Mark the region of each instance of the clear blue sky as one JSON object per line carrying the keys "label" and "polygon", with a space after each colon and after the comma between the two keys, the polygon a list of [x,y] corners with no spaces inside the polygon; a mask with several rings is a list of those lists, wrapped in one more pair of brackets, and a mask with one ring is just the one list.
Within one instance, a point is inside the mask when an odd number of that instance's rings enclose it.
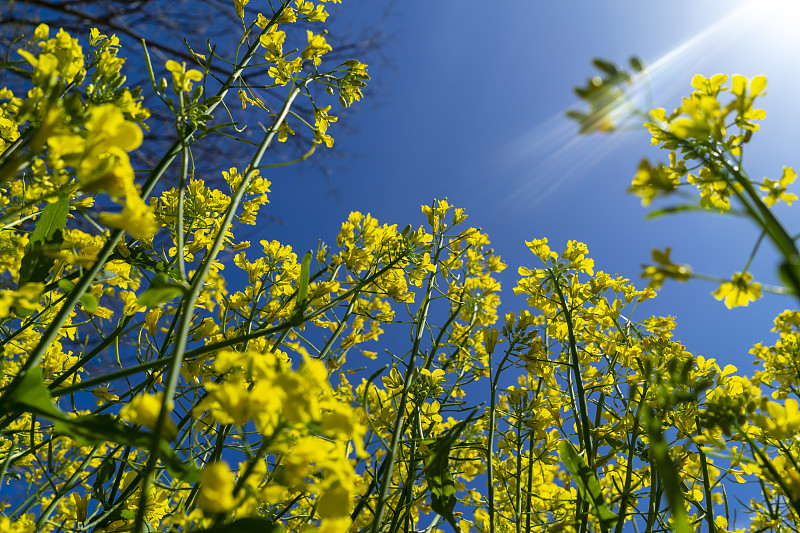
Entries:
{"label": "clear blue sky", "polygon": [[[624,275],[642,285],[640,264],[649,261],[651,247],[673,246],[673,260],[691,264],[698,273],[725,276],[742,269],[758,234],[748,222],[710,214],[670,217],[647,222],[639,200],[625,193],[641,156],[666,159],[666,153],[651,149],[646,130],[577,138],[575,125],[563,116],[566,110],[580,105],[571,89],[594,75],[590,60],[599,56],[622,64],[634,53],[651,65],[654,103],[672,110],[689,91],[693,74],[766,74],[769,94],[761,102],[768,116],[745,153],[745,168],[753,178],[779,178],[783,165],[798,166],[798,53],[798,11],[787,10],[788,2],[687,1],[539,2],[528,0],[500,0],[494,3],[444,2],[396,2],[382,23],[387,1],[345,0],[336,10],[328,41],[335,45],[338,34],[380,25],[393,36],[382,51],[390,61],[369,66],[377,89],[367,91],[358,113],[346,119],[358,132],[338,138],[335,148],[358,156],[334,163],[330,183],[338,194],[335,199],[313,168],[274,171],[270,210],[287,224],[267,228],[265,238],[278,238],[301,250],[315,246],[318,237],[332,243],[343,219],[353,210],[369,212],[382,222],[418,225],[424,221],[418,206],[446,196],[458,207],[466,207],[472,225],[484,228],[509,267],[502,277],[507,312],[521,305],[510,296],[518,266],[537,264],[523,241],[546,236],[558,251],[572,238],[586,242],[599,270]],[[792,298],[769,295],[745,308],[728,310],[709,294],[717,285],[696,281],[686,284],[667,282],[655,301],[637,311],[639,320],[653,314],[677,316],[677,337],[693,353],[737,365],[744,373],[752,374],[750,347],[758,341],[773,342],[772,319],[779,311],[796,305]],[[765,246],[751,270],[762,282],[775,282],[775,255]],[[791,233],[799,224],[796,208],[779,210]]]}

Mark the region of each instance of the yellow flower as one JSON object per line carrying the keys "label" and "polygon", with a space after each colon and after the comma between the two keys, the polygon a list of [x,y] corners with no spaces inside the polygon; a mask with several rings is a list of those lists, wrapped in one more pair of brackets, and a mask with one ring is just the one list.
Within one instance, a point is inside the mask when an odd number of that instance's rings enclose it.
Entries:
{"label": "yellow flower", "polygon": [[789,205],[799,198],[794,194],[786,192],[787,186],[794,182],[797,176],[794,170],[784,166],[782,176],[779,180],[775,181],[764,178],[763,183],[759,188],[769,194],[762,199],[767,206],[771,207],[780,200],[784,201]]}
{"label": "yellow flower", "polygon": [[483,330],[483,340],[488,354],[492,354],[498,341],[499,332],[496,328],[492,327],[493,328],[487,328]]}
{"label": "yellow flower", "polygon": [[319,65],[321,62],[321,56],[333,49],[326,41],[323,34],[315,35],[309,30],[307,30],[308,45],[302,53],[302,58],[307,60],[309,59],[313,60],[314,65]]}
{"label": "yellow flower", "polygon": [[245,90],[241,89],[238,92],[238,96],[241,102],[242,109],[246,109],[248,103],[249,104],[254,105],[268,111],[268,110],[263,102],[260,98],[256,97],[251,98]]}
{"label": "yellow flower", "polygon": [[155,337],[157,333],[157,323],[160,318],[163,314],[163,311],[159,308],[151,308],[148,312],[145,318],[145,323],[147,327],[149,333],[151,337]]}
{"label": "yellow flower", "polygon": [[324,6],[320,4],[315,6],[313,2],[308,0],[296,0],[295,3],[299,14],[306,15],[309,21],[317,21],[324,22],[329,15],[328,13],[324,11]]}
{"label": "yellow flower", "polygon": [[287,492],[287,488],[277,483],[269,482],[268,485],[261,490],[259,495],[261,499],[267,503],[274,504],[280,503]]}
{"label": "yellow flower", "polygon": [[88,512],[88,504],[90,500],[90,495],[80,496],[77,492],[72,494],[73,501],[76,506],[76,520],[81,523],[83,523],[86,521]]}
{"label": "yellow flower", "polygon": [[435,400],[431,403],[424,403],[421,405],[420,412],[422,418],[434,424],[440,424],[442,421],[442,417],[439,413],[440,409],[440,403]]}
{"label": "yellow flower", "polygon": [[535,239],[531,241],[526,241],[526,244],[533,254],[540,258],[543,262],[547,262],[550,259],[556,259],[559,255],[555,252],[551,251],[547,244],[548,242],[548,238],[543,238],[541,239]]}
{"label": "yellow flower", "polygon": [[340,98],[339,99],[340,103],[346,108],[354,101],[360,100],[363,96],[361,88],[366,86],[366,80],[370,79],[367,70],[368,65],[355,60],[347,60],[345,63],[349,70],[348,74],[339,81]]}
{"label": "yellow flower", "polygon": [[81,191],[87,194],[104,192],[113,197],[119,198],[124,196],[129,188],[136,192],[133,186],[134,174],[128,154],[117,147],[111,147],[108,151],[101,154],[88,154],[78,167],[77,175],[81,183]]}
{"label": "yellow flower", "polygon": [[96,153],[108,151],[112,147],[117,147],[127,152],[135,150],[141,145],[143,138],[141,128],[136,124],[126,120],[121,110],[110,103],[91,108],[90,117],[86,124],[86,128],[89,134],[87,145]]}
{"label": "yellow flower", "polygon": [[711,96],[716,96],[721,91],[725,91],[728,89],[721,86],[728,80],[728,75],[716,74],[709,79],[699,74],[698,74],[693,77],[691,84],[698,92]]}
{"label": "yellow flower", "polygon": [[[152,394],[145,394],[136,396],[120,410],[120,417],[129,422],[146,427],[150,429],[154,429],[156,425],[161,408],[163,393],[158,393]],[[174,423],[171,419],[167,419],[165,430],[165,437],[171,440],[177,433],[177,429]]]}
{"label": "yellow flower", "polygon": [[215,322],[210,318],[207,317],[198,325],[191,337],[192,341],[196,341],[200,339],[206,339],[211,337],[219,333],[219,328]]}
{"label": "yellow flower", "polygon": [[295,131],[288,125],[288,120],[284,119],[279,126],[278,133],[278,138],[279,142],[284,142],[288,139],[288,135],[295,135]]}
{"label": "yellow flower", "polygon": [[166,69],[172,73],[172,86],[173,90],[177,95],[181,92],[188,92],[192,90],[192,82],[204,79],[202,73],[194,69],[187,71],[185,63],[179,63],[172,60],[166,61]]}
{"label": "yellow flower", "polygon": [[17,52],[24,57],[26,61],[34,67],[33,78],[34,82],[41,87],[46,87],[51,76],[58,76],[68,83],[72,82],[83,70],[84,57],[82,49],[77,40],[72,37],[61,28],[55,38],[47,39],[49,35],[49,28],[42,23],[34,32],[34,37],[40,39],[39,46],[42,52],[36,57],[23,49]]}
{"label": "yellow flower", "polygon": [[49,26],[43,23],[36,27],[34,34],[34,38],[40,40],[45,40],[49,39]]}
{"label": "yellow flower", "polygon": [[152,238],[158,231],[160,227],[155,219],[152,208],[146,205],[135,192],[133,195],[128,195],[122,212],[118,214],[104,213],[100,213],[100,221],[107,226],[122,229],[135,238],[141,241],[146,241]]}
{"label": "yellow flower", "polygon": [[282,58],[278,58],[275,62],[277,66],[269,67],[268,74],[275,79],[275,83],[282,86],[292,81],[294,75],[302,71],[303,58],[299,57],[291,61],[287,61]]}
{"label": "yellow flower", "polygon": [[629,190],[632,193],[640,197],[644,206],[648,206],[654,197],[668,193],[676,189],[679,184],[680,175],[674,172],[670,172],[670,168],[663,165],[651,166],[647,159],[643,159],[640,163],[639,168]]}
{"label": "yellow flower", "polygon": [[764,95],[766,91],[767,80],[765,76],[756,76],[749,81],[750,85],[750,92],[748,95],[748,79],[740,75],[734,75],[732,80],[731,91],[737,98],[725,107],[725,112],[727,113],[735,110],[737,114],[735,121],[736,125],[744,129],[751,131],[758,131],[760,126],[752,121],[756,120],[760,120],[766,117],[766,112],[761,109],[755,109],[753,106],[755,99]]}
{"label": "yellow flower", "polygon": [[235,486],[234,476],[225,462],[218,462],[205,467],[201,473],[200,482],[201,486],[198,498],[198,507],[206,513],[222,513],[230,511],[235,507],[235,501],[233,497],[233,493]]}
{"label": "yellow flower", "polygon": [[39,303],[44,286],[44,284],[38,283],[27,283],[21,287],[18,291],[9,291],[11,290],[0,291],[0,317],[5,317],[9,315],[14,307],[17,314],[24,313],[28,313],[33,314]]}
{"label": "yellow flower", "polygon": [[268,32],[260,36],[259,41],[262,46],[267,49],[264,55],[267,61],[278,62],[282,59],[283,54],[282,50],[282,46],[286,36],[285,32],[276,30],[276,26],[272,26]]}
{"label": "yellow flower", "polygon": [[334,140],[332,136],[328,135],[320,130],[314,130],[315,138],[315,144],[325,144],[329,148],[333,147]]}
{"label": "yellow flower", "polygon": [[92,395],[98,398],[97,403],[98,406],[101,406],[108,402],[115,402],[119,400],[119,397],[113,391],[109,389],[109,386],[100,386],[102,387],[97,387],[91,391]]}
{"label": "yellow flower", "polygon": [[652,253],[653,261],[658,265],[652,265],[646,266],[642,274],[642,278],[652,278],[648,286],[655,289],[661,288],[665,279],[669,278],[684,282],[688,280],[692,274],[691,266],[673,263],[670,258],[671,248],[668,247],[663,251],[653,248]]}
{"label": "yellow flower", "polygon": [[277,20],[277,24],[283,24],[292,23],[297,20],[296,14],[293,8],[287,6],[284,10],[279,16]]}
{"label": "yellow flower", "polygon": [[324,518],[344,518],[349,526],[349,518],[345,518],[349,515],[350,511],[351,497],[350,492],[342,484],[337,482],[321,494],[317,503],[317,513]]}
{"label": "yellow flower", "polygon": [[240,379],[233,379],[222,383],[219,387],[212,389],[210,397],[216,405],[211,402],[213,415],[220,423],[231,424],[242,426],[257,416],[260,406],[259,402],[255,401],[248,392],[246,383]]}
{"label": "yellow flower", "polygon": [[711,294],[717,299],[721,301],[724,297],[726,307],[731,308],[739,306],[747,306],[752,301],[759,299],[762,295],[759,282],[752,282],[752,275],[746,272],[744,273],[734,273],[730,282],[723,282],[719,288]]}
{"label": "yellow flower", "polygon": [[309,21],[317,21],[324,22],[329,15],[324,9],[324,5],[317,5],[312,12],[308,13],[307,17]]}
{"label": "yellow flower", "polygon": [[787,398],[783,406],[774,402],[767,402],[767,412],[770,416],[762,416],[758,418],[759,425],[771,435],[777,439],[785,439],[793,437],[800,432],[800,411],[796,400],[792,398]]}
{"label": "yellow flower", "polygon": [[240,20],[244,18],[244,6],[249,3],[249,0],[234,0],[235,8],[237,16]]}
{"label": "yellow flower", "polygon": [[37,529],[32,519],[33,515],[31,514],[25,515],[20,519],[19,517],[13,521],[4,515],[0,514],[0,533],[34,533]]}
{"label": "yellow flower", "polygon": [[326,134],[329,124],[338,120],[338,117],[328,115],[329,110],[330,112],[331,106],[329,105],[324,108],[314,108],[315,125],[316,129]]}
{"label": "yellow flower", "polygon": [[439,229],[440,221],[444,220],[446,215],[453,207],[446,198],[441,201],[434,199],[433,203],[430,206],[422,204],[421,209],[428,219],[428,223],[436,234]]}
{"label": "yellow flower", "polygon": [[583,243],[573,240],[569,240],[566,250],[562,253],[561,257],[569,262],[568,268],[579,271],[583,271],[592,276],[594,275],[593,266],[594,268],[594,260],[584,256],[589,252],[587,246]]}
{"label": "yellow flower", "polygon": [[349,531],[352,521],[349,517],[338,517],[334,518],[323,518],[316,533],[337,533],[345,531]]}

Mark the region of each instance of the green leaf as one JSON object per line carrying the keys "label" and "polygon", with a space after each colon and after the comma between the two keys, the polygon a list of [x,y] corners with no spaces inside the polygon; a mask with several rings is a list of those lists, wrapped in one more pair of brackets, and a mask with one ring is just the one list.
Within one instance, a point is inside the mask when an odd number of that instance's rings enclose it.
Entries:
{"label": "green leaf", "polygon": [[304,256],[302,262],[300,275],[298,280],[296,305],[289,320],[292,325],[298,325],[302,323],[308,293],[308,289],[310,274],[310,264],[312,257],[312,252],[308,251]]}
{"label": "green leaf", "polygon": [[144,250],[140,248],[129,248],[127,256],[115,251],[112,255],[112,259],[122,260],[132,265],[152,272],[156,274],[164,274],[174,281],[178,282],[182,279],[179,271],[177,267],[172,267],[167,270],[167,264],[163,261],[157,261],[150,258]]}
{"label": "green leaf", "polygon": [[85,293],[81,295],[80,300],[83,306],[83,310],[87,313],[91,314],[97,311],[99,303],[96,297],[90,293]]}
{"label": "green leaf", "polygon": [[[22,411],[35,413],[53,421],[56,432],[69,436],[83,445],[108,442],[136,446],[142,448],[149,448],[153,441],[153,434],[135,429],[119,422],[109,415],[88,415],[70,418],[56,406],[42,378],[41,370],[37,367],[25,373],[16,387],[10,388],[0,400],[0,412]],[[199,471],[193,463],[183,461],[164,439],[160,439],[156,453],[169,472],[175,477],[188,483],[193,483],[199,480]]]}
{"label": "green leaf", "polygon": [[[653,219],[672,214],[684,212],[699,212],[708,213],[709,210],[698,205],[688,204],[676,205],[654,210],[648,213],[645,218],[648,219]],[[744,213],[734,210],[729,210],[725,215],[743,215]]]}
{"label": "green leaf", "polygon": [[57,282],[58,287],[62,289],[64,292],[68,292],[72,291],[75,287],[75,283],[67,279],[63,278]]}
{"label": "green leaf", "polygon": [[102,270],[94,277],[94,282],[98,283],[108,281],[115,278],[120,276],[116,273],[112,272],[108,270]]}
{"label": "green leaf", "polygon": [[55,258],[46,252],[59,249],[63,238],[60,229],[46,242],[40,241],[30,241],[26,247],[24,255],[20,264],[20,274],[18,287],[21,287],[28,283],[35,282],[43,282],[46,280],[50,270],[55,262]]}
{"label": "green leaf", "polygon": [[[68,418],[55,421],[56,431],[68,435],[85,445],[108,442],[129,445],[141,448],[149,448],[153,441],[153,434],[139,430],[121,423],[108,414],[80,416],[74,419]],[[193,463],[183,461],[164,439],[160,439],[156,453],[170,474],[176,478],[188,483],[196,483],[199,479],[199,471]]]}
{"label": "green leaf", "polygon": [[[172,476],[186,483],[194,484],[198,482],[200,478],[200,471],[191,460],[183,461],[178,455],[169,445],[169,443],[162,439],[158,451],[159,458]],[[149,438],[151,434],[147,434]]]}
{"label": "green leaf", "polygon": [[137,298],[137,304],[151,308],[159,306],[178,296],[186,295],[187,289],[182,285],[173,283],[167,275],[160,273],[153,277],[149,288]]}
{"label": "green leaf", "polygon": [[646,69],[642,60],[636,56],[631,56],[629,59],[629,64],[634,71],[638,72],[642,72]]}
{"label": "green leaf", "polygon": [[431,507],[434,511],[447,520],[456,532],[460,531],[454,515],[455,506],[457,502],[455,484],[449,466],[449,459],[450,451],[462,432],[473,419],[472,414],[466,419],[458,423],[442,435],[434,440],[430,447],[431,451],[425,463],[424,471],[427,483],[431,496]]}
{"label": "green leaf", "polygon": [[[86,415],[56,423],[57,430],[71,436],[80,442],[87,444],[109,442],[134,446],[141,448],[149,448],[153,440],[153,434],[136,429],[119,422],[109,415]],[[170,474],[186,483],[194,483],[199,480],[199,471],[193,463],[183,461],[164,439],[160,439],[156,453]]]}
{"label": "green leaf", "polygon": [[35,226],[25,250],[25,253],[21,262],[18,288],[30,282],[41,282],[45,281],[49,272],[55,261],[54,257],[48,256],[47,251],[53,249],[59,249],[63,241],[62,232],[66,225],[66,221],[69,210],[69,197],[64,194],[54,203],[48,203],[44,208]]}
{"label": "green leaf", "polygon": [[308,294],[308,289],[310,273],[310,265],[312,257],[312,251],[307,251],[302,260],[300,277],[298,283],[297,306],[299,307],[304,304]]}
{"label": "green leaf", "polygon": [[619,69],[612,63],[608,61],[601,59],[597,58],[593,60],[594,66],[607,74],[612,77],[619,75]]}
{"label": "green leaf", "polygon": [[567,117],[571,118],[581,123],[587,120],[590,117],[585,113],[574,110],[568,110],[566,113]]}
{"label": "green leaf", "polygon": [[103,485],[112,479],[116,471],[115,460],[111,457],[107,456],[96,471],[94,480],[92,484],[92,498],[104,504],[107,504]]}
{"label": "green leaf", "polygon": [[45,206],[30,238],[30,241],[45,241],[52,237],[58,231],[64,230],[66,226],[66,221],[69,210],[69,197],[63,193],[55,203],[49,203]]}
{"label": "green leaf", "polygon": [[0,400],[0,411],[7,412],[21,410],[41,415],[53,419],[67,418],[56,406],[42,378],[41,370],[37,367],[24,373],[16,386],[10,386],[6,393]]}
{"label": "green leaf", "polygon": [[674,522],[672,530],[676,533],[688,533],[692,530],[688,521],[684,505],[684,500],[678,468],[669,456],[668,445],[663,436],[661,428],[661,422],[650,406],[646,406],[644,412],[644,423],[650,442],[650,450],[663,486]]}
{"label": "green leaf", "polygon": [[578,452],[569,440],[561,440],[559,444],[559,457],[561,461],[572,475],[582,499],[589,502],[592,507],[592,513],[596,515],[600,522],[601,530],[605,532],[614,527],[618,517],[607,506],[602,494],[601,486],[594,470],[590,469],[585,460]]}
{"label": "green leaf", "polygon": [[178,296],[184,295],[185,290],[181,287],[175,284],[174,286],[158,288],[149,288],[137,298],[137,304],[151,308],[159,306]]}
{"label": "green leaf", "polygon": [[793,256],[782,262],[779,268],[779,273],[781,280],[784,284],[786,286],[794,292],[795,296],[800,296],[800,260],[798,260],[797,256]]}
{"label": "green leaf", "polygon": [[[167,275],[162,272],[156,274],[151,281],[151,288],[159,288],[168,287],[170,284],[170,279]],[[158,264],[163,267],[163,262],[159,262]]]}

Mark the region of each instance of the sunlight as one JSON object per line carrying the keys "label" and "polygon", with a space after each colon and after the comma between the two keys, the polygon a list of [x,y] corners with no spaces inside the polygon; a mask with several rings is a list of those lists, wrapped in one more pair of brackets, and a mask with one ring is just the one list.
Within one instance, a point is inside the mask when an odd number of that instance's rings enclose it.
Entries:
{"label": "sunlight", "polygon": [[[777,39],[787,42],[795,39],[797,23],[800,18],[800,0],[751,0],[743,3],[695,35],[683,41],[655,59],[648,62],[644,77],[648,86],[646,91],[639,87],[632,87],[631,95],[640,107],[645,108],[654,103],[668,107],[675,103],[676,97],[685,93],[692,75],[714,66],[705,64],[725,55],[730,50],[744,50],[768,55],[764,49],[772,47]],[[578,136],[576,124],[565,116],[566,110],[586,108],[581,101],[555,113],[551,117],[506,143],[497,154],[498,164],[515,177],[504,205],[499,205],[498,209],[529,208],[557,190],[571,185],[573,181],[587,177],[591,170],[624,142],[623,136],[606,136],[602,135]],[[604,114],[610,119],[619,114],[619,109],[607,109]],[[653,102],[648,102],[645,93],[653,92]],[[587,75],[591,72],[587,61]]]}
{"label": "sunlight", "polygon": [[747,16],[762,18],[769,21],[770,29],[775,29],[775,27],[782,27],[789,29],[796,30],[796,24],[799,17],[800,19],[800,2],[793,0],[750,0],[743,6]]}

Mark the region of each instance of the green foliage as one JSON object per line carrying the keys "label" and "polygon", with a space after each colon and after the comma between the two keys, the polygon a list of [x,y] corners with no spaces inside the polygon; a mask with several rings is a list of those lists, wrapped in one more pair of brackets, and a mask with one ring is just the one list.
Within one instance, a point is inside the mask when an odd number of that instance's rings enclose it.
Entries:
{"label": "green foliage", "polygon": [[469,423],[473,422],[473,416],[468,416],[465,420],[461,421],[438,437],[427,442],[429,454],[425,462],[424,470],[427,484],[431,497],[431,508],[450,523],[456,532],[459,528],[455,519],[454,511],[457,501],[455,484],[451,471],[449,457],[453,447]]}
{"label": "green foliage", "polygon": [[564,440],[558,444],[559,458],[566,468],[572,475],[576,483],[581,499],[589,503],[600,524],[601,530],[605,532],[614,527],[617,521],[617,515],[610,510],[606,504],[595,471],[590,468],[571,442]]}
{"label": "green foliage", "polygon": [[63,241],[62,232],[66,226],[67,215],[69,210],[69,198],[65,195],[59,195],[55,202],[46,204],[28,242],[20,267],[20,277],[17,285],[21,287],[30,282],[36,283],[45,281],[49,272],[56,260],[47,254],[59,249],[60,245]]}

